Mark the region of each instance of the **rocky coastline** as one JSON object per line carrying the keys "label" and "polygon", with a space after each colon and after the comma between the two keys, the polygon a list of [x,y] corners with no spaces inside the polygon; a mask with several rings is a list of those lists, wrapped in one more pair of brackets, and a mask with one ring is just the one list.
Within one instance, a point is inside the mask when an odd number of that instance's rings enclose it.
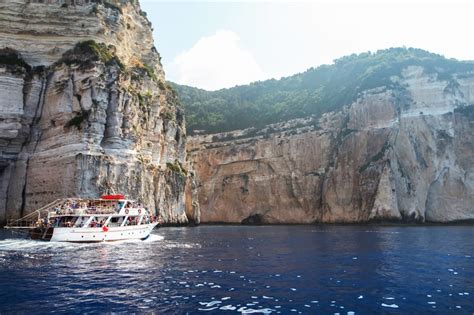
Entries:
{"label": "rocky coastline", "polygon": [[145,203],[161,218],[164,226],[208,224],[407,224],[472,223],[474,215],[474,72],[460,72],[447,75],[419,65],[407,65],[385,85],[364,90],[351,103],[318,116],[312,115],[259,127],[218,133],[187,135],[185,113],[176,92],[166,80],[159,53],[154,46],[151,25],[137,1],[52,0],[48,1],[24,0],[0,1],[0,224],[22,216],[58,198],[77,197],[95,198],[106,193],[121,193]]}
{"label": "rocky coastline", "polygon": [[199,181],[199,198],[202,222],[241,223],[256,221],[260,224],[377,223],[427,223],[472,222],[474,215],[474,181],[473,172],[474,144],[473,140],[474,74],[457,76],[450,80],[443,79],[419,66],[410,66],[405,68],[399,76],[392,78],[398,88],[382,87],[365,91],[356,101],[339,111],[327,113],[320,118],[309,117],[272,125],[259,130],[250,129],[214,134],[193,136],[188,143],[188,150]]}

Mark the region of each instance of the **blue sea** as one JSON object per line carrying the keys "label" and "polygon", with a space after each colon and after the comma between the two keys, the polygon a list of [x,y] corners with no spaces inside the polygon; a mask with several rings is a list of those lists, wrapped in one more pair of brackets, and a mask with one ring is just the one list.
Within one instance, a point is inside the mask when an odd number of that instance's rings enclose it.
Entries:
{"label": "blue sea", "polygon": [[0,313],[20,312],[25,314],[58,313],[101,313],[105,312],[191,314],[263,313],[288,314],[472,314],[474,310],[474,226],[410,226],[404,227],[354,226],[200,226],[192,228],[163,228],[155,230],[148,240],[92,244],[49,243],[14,238],[10,232],[1,232],[0,241]]}

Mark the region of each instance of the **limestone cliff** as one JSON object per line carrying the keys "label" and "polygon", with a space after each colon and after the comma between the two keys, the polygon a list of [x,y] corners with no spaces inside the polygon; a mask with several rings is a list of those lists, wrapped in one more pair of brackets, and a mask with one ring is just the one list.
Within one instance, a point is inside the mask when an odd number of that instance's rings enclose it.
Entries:
{"label": "limestone cliff", "polygon": [[188,147],[199,179],[199,196],[202,222],[224,222],[239,223],[248,219],[272,223],[355,222],[378,221],[445,222],[474,219],[474,73],[454,74],[449,80],[420,66],[406,66],[398,76],[391,77],[392,85],[364,91],[355,102],[339,111],[327,113],[317,119],[311,117],[272,125],[260,130],[249,129],[217,134],[194,136]]}
{"label": "limestone cliff", "polygon": [[[174,92],[165,82],[159,55],[153,44],[150,24],[136,1],[52,1],[0,0],[0,223],[4,223],[6,219],[19,217],[57,198],[72,197],[97,197],[104,193],[121,193],[144,202],[167,223],[199,222],[199,206],[193,198],[195,186],[192,172],[187,170],[185,145],[186,139],[184,116]],[[191,206],[184,206],[187,199]]]}

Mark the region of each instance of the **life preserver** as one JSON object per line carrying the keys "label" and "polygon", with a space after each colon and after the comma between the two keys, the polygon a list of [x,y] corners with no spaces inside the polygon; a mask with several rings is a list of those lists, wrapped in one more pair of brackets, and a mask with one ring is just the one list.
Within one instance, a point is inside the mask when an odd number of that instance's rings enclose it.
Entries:
{"label": "life preserver", "polygon": [[125,213],[128,214],[129,212],[129,210],[127,209],[125,209]]}
{"label": "life preserver", "polygon": [[138,209],[138,214],[141,214],[141,209]]}

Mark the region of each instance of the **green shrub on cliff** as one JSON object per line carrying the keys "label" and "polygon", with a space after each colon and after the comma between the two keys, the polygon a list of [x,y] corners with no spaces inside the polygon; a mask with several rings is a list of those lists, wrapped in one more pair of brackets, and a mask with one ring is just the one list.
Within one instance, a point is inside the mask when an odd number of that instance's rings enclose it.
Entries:
{"label": "green shrub on cliff", "polygon": [[143,66],[141,67],[152,80],[156,81],[158,80],[154,70],[152,67],[147,64],[143,64]]}
{"label": "green shrub on cliff", "polygon": [[20,54],[15,50],[8,48],[2,48],[4,49],[0,49],[0,65],[3,65],[8,67],[12,69],[16,69],[20,70],[23,69],[30,70],[31,68],[22,58]]}
{"label": "green shrub on cliff", "polygon": [[168,169],[182,176],[187,176],[188,172],[186,168],[184,168],[182,164],[177,160],[175,160],[174,163],[169,163],[171,162],[166,163]]}
{"label": "green shrub on cliff", "polygon": [[80,130],[83,122],[88,118],[90,112],[82,111],[78,113],[66,123],[64,127],[67,129],[74,127]]}
{"label": "green shrub on cliff", "polygon": [[144,93],[138,93],[137,95],[139,103],[140,106],[145,109],[151,106],[151,104],[153,96],[151,92],[152,91],[148,91]]}
{"label": "green shrub on cliff", "polygon": [[86,54],[90,53],[98,57],[99,60],[103,62],[107,62],[111,60],[114,56],[110,48],[106,45],[102,43],[98,43],[93,40],[87,40],[89,41],[78,42],[80,43],[76,44],[75,50],[82,53]]}
{"label": "green shrub on cliff", "polygon": [[73,49],[66,52],[60,61],[69,65],[72,64],[86,64],[92,61],[100,61],[108,65],[114,64],[118,65],[121,70],[125,69],[124,65],[119,58],[115,55],[113,46],[102,43],[98,43],[93,40],[88,40],[77,43]]}
{"label": "green shrub on cliff", "polygon": [[392,76],[399,76],[404,68],[411,65],[422,66],[427,73],[435,74],[439,80],[451,81],[453,72],[460,73],[474,71],[474,62],[462,62],[452,59],[447,59],[442,56],[419,49],[408,48],[392,48],[371,53],[355,54],[338,59],[331,65],[323,65],[317,68],[312,68],[303,73],[298,74],[278,80],[273,79],[211,92],[191,87],[173,84],[185,109],[188,131],[203,130],[209,133],[226,131],[251,127],[261,127],[268,124],[311,115],[318,117],[326,112],[339,109],[355,100],[362,91],[373,88],[384,86],[393,87]]}
{"label": "green shrub on cliff", "polygon": [[174,116],[175,117],[172,111],[168,110],[169,109],[165,109],[161,111],[160,116],[162,119],[167,120],[174,120]]}

